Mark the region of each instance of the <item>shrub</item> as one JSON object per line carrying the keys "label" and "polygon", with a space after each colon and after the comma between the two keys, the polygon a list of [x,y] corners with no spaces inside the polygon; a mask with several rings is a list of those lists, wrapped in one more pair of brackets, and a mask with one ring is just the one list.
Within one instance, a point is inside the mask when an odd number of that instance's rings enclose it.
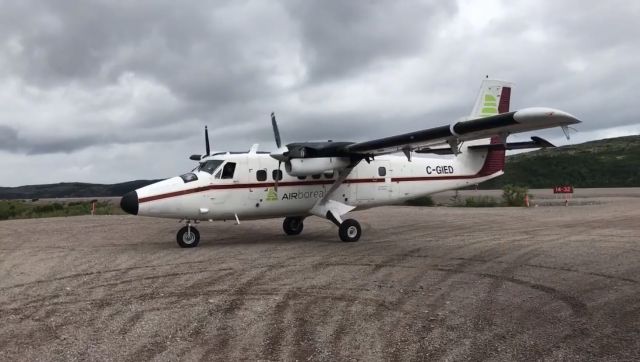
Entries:
{"label": "shrub", "polygon": [[525,198],[528,193],[528,187],[520,187],[511,185],[507,185],[503,187],[503,200],[506,206],[525,206]]}

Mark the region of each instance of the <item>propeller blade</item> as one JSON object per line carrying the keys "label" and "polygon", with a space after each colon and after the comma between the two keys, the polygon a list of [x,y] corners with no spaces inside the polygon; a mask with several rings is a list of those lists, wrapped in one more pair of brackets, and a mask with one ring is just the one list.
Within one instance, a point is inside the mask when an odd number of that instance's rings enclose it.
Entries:
{"label": "propeller blade", "polygon": [[278,171],[275,178],[274,187],[274,191],[278,192],[278,182],[280,177],[281,171],[280,172],[281,165],[281,161],[279,161],[278,164]]}
{"label": "propeller blade", "polygon": [[206,125],[205,127],[205,136],[206,152],[206,156],[209,156],[210,154],[210,144],[209,140],[208,129]]}
{"label": "propeller blade", "polygon": [[273,130],[277,147],[277,148],[281,148],[281,139],[278,127],[275,116],[275,115],[272,111],[271,116],[271,118]]}

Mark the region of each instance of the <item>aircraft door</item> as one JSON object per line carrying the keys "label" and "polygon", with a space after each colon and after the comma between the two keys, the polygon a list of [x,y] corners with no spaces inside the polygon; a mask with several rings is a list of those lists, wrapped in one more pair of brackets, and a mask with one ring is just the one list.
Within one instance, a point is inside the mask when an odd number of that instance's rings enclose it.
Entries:
{"label": "aircraft door", "polygon": [[[239,177],[240,169],[239,171],[236,162],[225,162],[222,167],[217,170],[214,176],[214,182],[222,186],[228,185],[235,184],[239,183]],[[222,187],[210,193],[210,199],[212,204],[221,204],[225,202],[228,198],[230,193],[231,188],[226,188]]]}
{"label": "aircraft door", "polygon": [[393,188],[392,178],[393,170],[389,161],[381,160],[382,161],[376,162],[377,166],[377,174],[379,178],[383,178],[384,181],[377,184],[376,200],[387,200],[392,198]]}
{"label": "aircraft door", "polygon": [[264,201],[263,199],[268,189],[267,185],[269,180],[269,171],[265,163],[258,160],[251,160],[250,163],[250,167],[248,175],[248,182],[251,186],[249,189],[249,199],[256,203],[259,202]]}
{"label": "aircraft door", "polygon": [[358,171],[357,178],[363,181],[358,183],[357,186],[356,197],[358,201],[366,201],[387,200],[391,198],[393,189],[391,179],[393,171],[390,167],[389,161],[384,160],[377,160],[369,164],[361,163],[356,170]]}

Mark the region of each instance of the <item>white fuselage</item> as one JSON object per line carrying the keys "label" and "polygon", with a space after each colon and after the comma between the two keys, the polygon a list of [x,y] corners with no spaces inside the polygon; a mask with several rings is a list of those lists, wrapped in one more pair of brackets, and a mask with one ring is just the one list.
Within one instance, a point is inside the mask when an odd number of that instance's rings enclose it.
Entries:
{"label": "white fuselage", "polygon": [[[338,176],[338,172],[326,172],[318,176],[296,177],[288,175],[282,166],[283,179],[278,182],[277,192],[274,187],[274,171],[278,169],[278,162],[267,154],[253,153],[225,154],[210,156],[206,160],[223,160],[222,164],[210,173],[205,171],[193,171],[198,180],[186,182],[180,177],[175,177],[138,189],[139,206],[138,215],[195,220],[207,220],[246,219],[256,219],[289,216],[307,216],[316,202],[324,197]],[[409,199],[479,183],[503,174],[502,170],[489,173],[481,172],[487,156],[486,152],[471,152],[451,158],[424,158],[414,157],[410,163],[406,157],[393,155],[379,156],[369,163],[361,161],[329,198],[360,209],[377,206],[395,204]],[[221,171],[227,163],[235,163],[235,169],[232,176],[222,177]],[[261,181],[266,173],[266,180]]]}

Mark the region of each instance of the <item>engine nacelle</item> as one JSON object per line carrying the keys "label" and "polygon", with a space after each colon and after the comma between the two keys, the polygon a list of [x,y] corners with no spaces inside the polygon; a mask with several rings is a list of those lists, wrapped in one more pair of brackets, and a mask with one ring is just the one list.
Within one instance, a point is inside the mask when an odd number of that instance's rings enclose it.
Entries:
{"label": "engine nacelle", "polygon": [[346,168],[350,163],[349,158],[333,157],[324,157],[320,158],[294,158],[285,164],[285,169],[288,174],[292,176],[308,176],[316,174],[320,174],[327,171]]}

